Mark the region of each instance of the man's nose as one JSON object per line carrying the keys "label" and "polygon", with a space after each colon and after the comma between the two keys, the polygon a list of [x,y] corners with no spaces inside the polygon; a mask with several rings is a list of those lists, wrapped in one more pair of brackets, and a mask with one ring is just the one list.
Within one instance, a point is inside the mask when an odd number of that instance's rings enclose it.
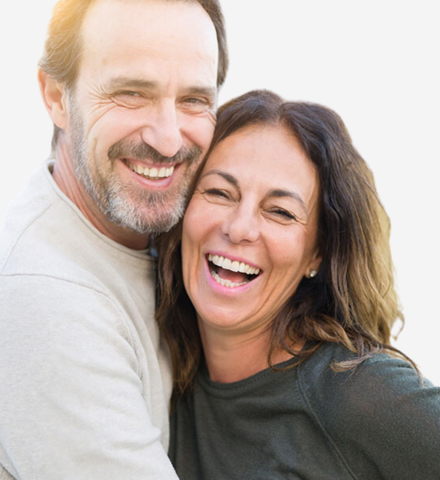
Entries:
{"label": "man's nose", "polygon": [[146,123],[142,130],[142,138],[144,142],[156,150],[162,155],[166,157],[172,157],[178,153],[181,148],[183,143],[175,103],[171,100],[167,100],[162,102],[153,109],[149,110]]}

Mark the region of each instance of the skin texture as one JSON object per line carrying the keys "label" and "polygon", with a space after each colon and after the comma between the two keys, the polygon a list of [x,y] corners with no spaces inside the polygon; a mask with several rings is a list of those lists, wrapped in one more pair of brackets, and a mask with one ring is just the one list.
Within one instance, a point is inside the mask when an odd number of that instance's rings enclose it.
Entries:
{"label": "skin texture", "polygon": [[[112,239],[131,248],[142,249],[148,245],[148,234],[168,229],[179,218],[188,184],[211,140],[215,123],[217,59],[217,45],[215,29],[208,15],[198,4],[172,3],[153,0],[149,2],[110,0],[99,0],[92,5],[85,18],[82,31],[84,44],[77,81],[72,93],[40,71],[39,77],[44,100],[54,123],[66,132],[60,138],[54,175],[54,180],[96,228]],[[176,167],[171,177],[153,181],[135,173],[127,166],[127,162],[136,167]]]}
{"label": "skin texture", "polygon": [[[285,301],[293,294],[302,278],[308,275],[311,269],[318,270],[321,259],[317,255],[316,241],[318,216],[319,182],[314,166],[306,156],[295,138],[282,127],[253,127],[244,129],[226,138],[214,149],[205,166],[184,218],[182,241],[183,275],[186,289],[196,309],[207,363],[211,378],[216,381],[229,382],[245,378],[267,367],[270,333],[268,326]],[[258,267],[262,270],[258,277],[245,285],[233,288],[218,285],[210,274],[206,256],[210,253],[220,255]],[[273,357],[276,362],[287,359],[284,351]],[[234,275],[227,272],[219,272],[222,276]]]}

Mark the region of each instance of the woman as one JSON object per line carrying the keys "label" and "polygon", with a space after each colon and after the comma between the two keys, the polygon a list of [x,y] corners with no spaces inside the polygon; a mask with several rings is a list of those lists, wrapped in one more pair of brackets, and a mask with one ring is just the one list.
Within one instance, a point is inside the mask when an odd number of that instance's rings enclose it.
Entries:
{"label": "woman", "polygon": [[160,240],[160,281],[163,294],[157,316],[173,353],[176,404],[172,422],[172,443],[170,455],[181,480],[194,479],[425,479],[440,479],[440,390],[421,380],[410,360],[389,345],[391,328],[400,314],[394,286],[389,241],[389,222],[377,196],[371,172],[354,148],[342,120],[333,112],[316,104],[286,103],[270,92],[255,91],[233,100],[220,109],[214,139],[205,164],[200,168],[183,223]]}

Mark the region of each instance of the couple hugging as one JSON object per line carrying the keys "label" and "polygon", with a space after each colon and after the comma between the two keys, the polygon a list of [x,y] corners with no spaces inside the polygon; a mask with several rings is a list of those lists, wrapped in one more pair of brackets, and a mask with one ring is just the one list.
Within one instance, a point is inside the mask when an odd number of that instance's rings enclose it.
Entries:
{"label": "couple hugging", "polygon": [[440,479],[440,391],[422,377],[410,359],[389,344],[391,328],[401,314],[394,287],[387,216],[379,201],[371,171],[354,147],[342,120],[332,110],[316,104],[287,102],[269,91],[251,91],[217,109],[217,91],[226,78],[228,59],[224,21],[218,0],[60,0],[55,7],[38,73],[43,100],[54,125],[52,158],[34,173],[25,191],[10,205],[0,239],[0,479],[59,480],[214,479]]}

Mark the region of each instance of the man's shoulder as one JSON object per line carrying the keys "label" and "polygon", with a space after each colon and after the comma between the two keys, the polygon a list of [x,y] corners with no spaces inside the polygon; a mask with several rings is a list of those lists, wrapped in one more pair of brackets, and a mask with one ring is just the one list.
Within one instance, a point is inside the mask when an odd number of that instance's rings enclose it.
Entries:
{"label": "man's shoulder", "polygon": [[113,269],[110,264],[116,264],[111,273],[116,269],[122,275],[120,266],[130,264],[148,267],[148,262],[135,258],[131,259],[119,248],[94,229],[77,208],[57,187],[51,177],[47,163],[34,173],[27,187],[13,202],[8,210],[5,222],[0,232],[0,277],[20,276],[24,279],[29,276],[40,276],[58,278],[62,281],[105,285],[109,276],[105,270]]}
{"label": "man's shoulder", "polygon": [[[5,275],[34,274],[45,273],[47,268],[50,272],[55,265],[59,264],[61,259],[59,254],[62,250],[60,246],[59,238],[66,230],[66,226],[71,221],[68,212],[64,211],[62,201],[51,187],[47,174],[47,165],[44,165],[33,174],[25,190],[19,195],[14,200],[8,208],[4,224],[0,232],[0,274]],[[65,261],[67,261],[66,255],[63,255]]]}
{"label": "man's shoulder", "polygon": [[[2,329],[13,329],[17,327],[19,318],[25,333],[31,326],[49,333],[54,325],[57,329],[64,321],[71,324],[77,322],[81,327],[86,318],[90,328],[114,328],[125,337],[129,338],[135,322],[142,325],[144,321],[153,317],[155,282],[154,262],[144,255],[128,252],[93,229],[76,207],[63,196],[54,185],[47,168],[36,173],[26,189],[16,200],[9,210],[7,221],[0,234],[0,317]],[[156,335],[155,327],[151,326],[152,336]]]}

